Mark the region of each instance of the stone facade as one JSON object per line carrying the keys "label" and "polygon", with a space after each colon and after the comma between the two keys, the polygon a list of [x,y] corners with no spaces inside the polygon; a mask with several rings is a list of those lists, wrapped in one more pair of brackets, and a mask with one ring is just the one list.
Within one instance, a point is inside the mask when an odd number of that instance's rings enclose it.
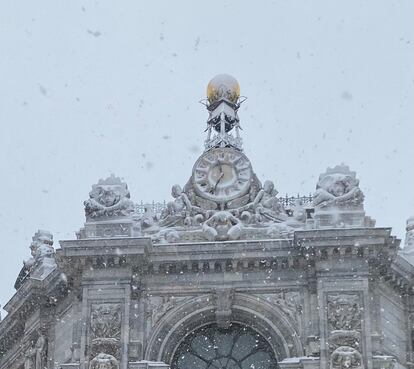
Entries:
{"label": "stone facade", "polygon": [[[232,129],[239,128],[237,86],[219,78],[212,81],[206,149],[196,164],[191,178],[184,187],[173,185],[172,200],[159,212],[148,206],[140,213],[131,200],[127,185],[113,176],[94,185],[85,206],[86,223],[75,239],[60,241],[60,249],[53,249],[53,237],[48,231],[39,231],[33,238],[31,259],[26,262],[16,282],[16,293],[4,308],[9,313],[0,324],[0,369],[109,369],[260,368],[380,369],[413,368],[414,272],[410,250],[400,251],[400,241],[391,235],[391,229],[374,227],[374,221],[365,215],[362,192],[355,174],[344,164],[329,169],[319,178],[312,204],[297,203],[287,208],[279,198],[271,180],[261,184],[241,150],[241,138],[230,136]],[[193,346],[201,336],[206,341],[223,340],[212,355],[209,346]],[[188,361],[186,345],[194,350],[200,364]],[[407,225],[408,245],[412,244],[412,221]],[[232,352],[224,353],[228,337],[233,339]],[[245,359],[259,353],[268,360]]]}

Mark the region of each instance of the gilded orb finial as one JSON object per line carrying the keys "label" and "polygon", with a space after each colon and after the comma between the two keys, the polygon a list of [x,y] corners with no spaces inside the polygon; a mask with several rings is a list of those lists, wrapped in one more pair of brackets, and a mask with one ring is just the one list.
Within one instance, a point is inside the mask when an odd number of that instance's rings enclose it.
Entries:
{"label": "gilded orb finial", "polygon": [[237,80],[233,77],[227,74],[219,74],[212,79],[208,84],[207,89],[207,97],[210,104],[214,103],[222,99],[228,100],[230,103],[236,104],[240,96],[240,86]]}

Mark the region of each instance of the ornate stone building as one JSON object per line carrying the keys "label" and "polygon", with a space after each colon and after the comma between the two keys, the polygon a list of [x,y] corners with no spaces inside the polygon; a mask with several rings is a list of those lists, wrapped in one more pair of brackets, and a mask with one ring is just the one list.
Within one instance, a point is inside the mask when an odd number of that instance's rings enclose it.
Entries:
{"label": "ornate stone building", "polygon": [[364,213],[364,198],[356,174],[343,164],[329,169],[320,176],[313,197],[280,198],[271,181],[260,182],[242,148],[238,110],[241,102],[238,83],[232,77],[220,75],[209,83],[206,105],[209,114],[205,150],[194,165],[190,178],[183,186],[172,186],[172,201],[165,204],[137,205],[131,200],[127,185],[114,175],[95,184],[84,203],[86,222],[73,240],[60,241],[60,248],[54,249],[52,233],[41,230],[37,232],[30,247],[32,256],[24,265],[16,281],[16,293],[4,308],[9,313],[0,324],[0,369],[162,369],[284,369],[385,369],[413,367],[413,329],[414,219],[408,220],[406,247],[400,252],[400,241],[391,235],[391,228],[375,228],[375,222]]}

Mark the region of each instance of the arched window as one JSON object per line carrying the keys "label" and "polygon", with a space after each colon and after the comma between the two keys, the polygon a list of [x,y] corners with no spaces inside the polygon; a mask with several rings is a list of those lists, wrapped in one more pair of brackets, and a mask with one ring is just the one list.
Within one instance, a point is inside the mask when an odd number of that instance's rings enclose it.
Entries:
{"label": "arched window", "polygon": [[274,369],[278,368],[277,361],[270,346],[263,337],[252,329],[238,324],[231,324],[229,328],[223,329],[214,324],[196,330],[186,337],[177,350],[173,358],[171,365],[171,369]]}

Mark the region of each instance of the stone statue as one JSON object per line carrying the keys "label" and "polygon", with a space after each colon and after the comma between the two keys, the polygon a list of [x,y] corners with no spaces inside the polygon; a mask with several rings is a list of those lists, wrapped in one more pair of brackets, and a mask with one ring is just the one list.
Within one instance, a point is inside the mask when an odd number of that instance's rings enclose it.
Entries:
{"label": "stone statue", "polygon": [[36,273],[36,278],[43,279],[52,271],[56,268],[55,255],[55,251],[53,247],[53,236],[49,231],[43,230],[38,230],[32,238],[32,242],[30,248],[32,257],[25,261],[23,261],[23,266],[16,280],[14,287],[18,290],[20,288],[28,276]]}
{"label": "stone statue", "polygon": [[[287,216],[282,206],[279,202],[276,196],[278,192],[274,188],[274,184],[271,180],[266,180],[263,185],[263,187],[257,194],[252,202],[238,209],[242,219],[248,222],[259,222],[259,223],[268,221],[279,222],[286,220]],[[254,213],[252,217],[252,212]]]}
{"label": "stone statue", "polygon": [[85,208],[85,213],[87,221],[104,220],[108,218],[129,216],[133,210],[133,204],[130,198],[130,194],[126,183],[122,182],[120,178],[113,175],[104,180],[99,180],[98,184],[93,185],[92,190],[89,194],[89,199],[84,202]]}
{"label": "stone statue", "polygon": [[242,229],[242,225],[240,220],[238,219],[228,211],[218,211],[211,216],[208,220],[204,222],[203,227],[203,232],[206,238],[211,241],[216,240],[235,240],[239,238],[241,234]]}
{"label": "stone statue", "polygon": [[409,218],[408,219],[406,225],[406,230],[405,245],[404,250],[410,251],[414,251],[414,216],[413,216]]}
{"label": "stone statue", "polygon": [[414,216],[408,218],[406,224],[406,228],[405,245],[403,249],[400,252],[410,263],[414,265]]}
{"label": "stone statue", "polygon": [[359,187],[359,182],[356,178],[355,172],[351,172],[348,167],[344,165],[340,165],[333,168],[328,168],[326,172],[319,177],[319,179],[313,201],[313,205],[318,208],[322,208],[331,206],[344,207],[344,206],[351,207],[359,206],[363,204],[364,196]]}
{"label": "stone statue", "polygon": [[24,369],[44,369],[46,365],[45,364],[46,341],[46,337],[41,333],[40,333],[34,346],[30,346],[25,353]]}
{"label": "stone statue", "polygon": [[199,207],[192,205],[187,195],[178,184],[172,186],[171,194],[174,199],[173,201],[167,203],[167,207],[166,207],[161,216],[160,225],[165,226],[186,225],[188,226],[194,223],[200,223],[204,218],[202,214],[204,212]]}
{"label": "stone statue", "polygon": [[363,369],[363,364],[362,355],[355,349],[351,347],[347,346],[340,346],[332,353],[331,358],[331,369]]}
{"label": "stone statue", "polygon": [[41,333],[38,338],[35,345],[34,350],[35,348],[35,369],[44,369],[45,365],[44,361],[46,348],[46,337]]}
{"label": "stone statue", "polygon": [[54,256],[53,239],[53,235],[49,231],[43,230],[38,230],[33,237],[30,247],[32,257],[28,260],[24,262],[25,267],[31,268],[37,263],[41,261],[46,258],[50,258]]}
{"label": "stone statue", "polygon": [[113,356],[108,354],[102,353],[100,353],[90,361],[89,369],[119,369],[119,365],[118,360]]}
{"label": "stone statue", "polygon": [[24,365],[24,369],[34,369],[34,364],[33,359],[35,355],[35,351],[33,347],[31,347],[25,352],[24,357],[25,355]]}

